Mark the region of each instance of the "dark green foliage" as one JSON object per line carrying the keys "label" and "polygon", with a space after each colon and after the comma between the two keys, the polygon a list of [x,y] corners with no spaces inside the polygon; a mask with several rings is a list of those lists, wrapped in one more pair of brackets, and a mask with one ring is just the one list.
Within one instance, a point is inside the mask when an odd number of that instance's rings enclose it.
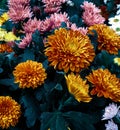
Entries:
{"label": "dark green foliage", "polygon": [[80,112],[68,111],[70,112],[66,112],[64,115],[64,116],[67,121],[68,123],[69,121],[70,128],[74,130],[95,130],[95,129],[93,125],[93,120],[90,115],[85,114]]}
{"label": "dark green foliage", "polygon": [[34,126],[36,121],[39,116],[40,113],[37,101],[34,99],[35,98],[30,95],[31,94],[25,93],[27,94],[23,94],[23,96],[21,98],[21,102],[23,105],[25,110],[24,115],[26,118],[26,123],[28,128],[33,127]]}
{"label": "dark green foliage", "polygon": [[34,62],[35,58],[34,51],[35,50],[28,48],[26,49],[25,49],[23,54],[21,55],[22,59],[22,62],[24,62],[28,60],[33,60]]}
{"label": "dark green foliage", "polygon": [[50,127],[50,130],[67,130],[67,124],[64,118],[62,113],[60,112],[55,112],[53,113],[48,112],[42,113],[40,120],[41,118],[41,126],[40,130],[48,130]]}

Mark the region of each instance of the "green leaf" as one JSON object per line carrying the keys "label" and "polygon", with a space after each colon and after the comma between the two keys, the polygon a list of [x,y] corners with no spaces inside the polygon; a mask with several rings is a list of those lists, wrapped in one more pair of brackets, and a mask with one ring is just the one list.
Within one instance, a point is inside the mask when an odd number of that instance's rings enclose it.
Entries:
{"label": "green leaf", "polygon": [[15,90],[19,89],[18,88],[18,85],[14,83],[14,79],[13,78],[11,79],[0,79],[0,84],[2,85],[9,86],[9,89],[14,91]]}
{"label": "green leaf", "polygon": [[55,112],[53,113],[47,112],[43,113],[42,112],[41,119],[41,126],[40,130],[48,130],[50,127],[50,130],[68,130],[67,127],[67,123],[62,115],[62,113],[60,112]]}
{"label": "green leaf", "polygon": [[95,130],[94,126],[93,125],[94,121],[93,123],[93,120],[90,115],[84,113],[78,112],[71,111],[64,113],[64,117],[67,121],[71,127],[70,128],[74,130]]}
{"label": "green leaf", "polygon": [[30,49],[31,48],[27,48],[23,51],[25,52],[21,55],[22,57],[22,62],[29,60],[33,60],[34,62],[35,59],[34,50]]}
{"label": "green leaf", "polygon": [[39,114],[39,109],[38,104],[37,104],[35,99],[29,94],[26,94],[21,97],[21,102],[24,106],[25,110],[24,116],[26,117],[26,123],[28,128],[30,128],[34,126],[36,121],[39,116],[40,112]]}
{"label": "green leaf", "polygon": [[114,55],[112,55],[105,51],[101,51],[101,53],[100,53],[96,56],[95,61],[98,67],[99,66],[104,66],[108,68],[110,65],[111,67],[111,65],[113,62]]}

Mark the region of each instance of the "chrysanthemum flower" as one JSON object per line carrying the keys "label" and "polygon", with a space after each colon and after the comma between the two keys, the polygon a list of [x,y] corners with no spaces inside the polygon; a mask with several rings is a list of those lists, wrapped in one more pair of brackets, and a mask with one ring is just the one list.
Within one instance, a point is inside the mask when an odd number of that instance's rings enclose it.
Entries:
{"label": "chrysanthemum flower", "polygon": [[0,29],[0,41],[4,41],[4,37],[7,33],[7,31],[1,28]]}
{"label": "chrysanthemum flower", "polygon": [[50,65],[54,66],[55,69],[63,70],[66,72],[70,71],[68,70],[75,72],[79,72],[81,69],[86,68],[88,67],[93,60],[95,55],[94,48],[89,39],[87,36],[81,34],[79,31],[67,30],[64,28],[60,28],[59,30],[55,30],[55,34],[48,36],[47,43],[45,44],[47,48],[45,50],[45,55],[48,56],[48,61],[52,63]]}
{"label": "chrysanthemum flower", "polygon": [[8,44],[4,43],[2,44],[0,44],[0,53],[9,52],[7,53],[14,51],[12,49]]}
{"label": "chrysanthemum flower", "polygon": [[41,21],[36,19],[35,17],[34,19],[30,19],[25,23],[24,24],[23,28],[26,34],[27,33],[32,33],[36,30],[38,30],[36,29],[40,30],[41,22]]}
{"label": "chrysanthemum flower", "polygon": [[8,0],[8,4],[12,6],[13,5],[14,7],[15,4],[22,5],[24,6],[29,5],[30,1],[31,0]]}
{"label": "chrysanthemum flower", "polygon": [[69,19],[68,14],[64,12],[65,13],[60,13],[62,12],[58,13],[55,13],[49,16],[51,17],[47,18],[41,22],[40,28],[39,31],[43,33],[44,32],[49,31],[56,28],[60,27],[62,22],[69,23]]}
{"label": "chrysanthemum flower", "polygon": [[75,23],[74,23],[69,26],[67,27],[70,28],[70,29],[75,31],[79,31],[84,35],[86,35],[88,31],[88,29],[83,27],[77,27]]}
{"label": "chrysanthemum flower", "polygon": [[120,102],[120,91],[119,87],[120,85],[120,81],[116,76],[115,74],[111,74],[108,69],[104,69],[104,70],[100,68],[101,69],[93,70],[91,74],[85,77],[89,80],[87,81],[91,82],[93,84],[93,88],[91,92],[92,96],[93,95],[97,94],[98,97],[104,96],[105,98],[109,98],[114,101],[116,102]]}
{"label": "chrysanthemum flower", "polygon": [[15,76],[15,83],[19,83],[19,87],[22,88],[28,88],[32,87],[33,89],[38,87],[38,86],[43,84],[45,79],[46,79],[47,75],[45,72],[45,69],[44,69],[42,64],[35,61],[27,60],[26,62],[20,63],[16,66],[14,71],[13,72],[14,78]]}
{"label": "chrysanthemum flower", "polygon": [[0,26],[9,19],[9,16],[7,12],[3,13],[0,17]]}
{"label": "chrysanthemum flower", "polygon": [[43,0],[41,1],[45,4],[45,8],[44,11],[47,13],[55,13],[56,11],[56,13],[60,11],[62,3],[64,3],[68,0]]}
{"label": "chrysanthemum flower", "polygon": [[110,103],[112,104],[108,104],[110,105],[106,107],[105,110],[102,120],[106,120],[111,119],[115,116],[116,116],[119,110],[120,106],[118,108],[117,104],[113,103]]}
{"label": "chrysanthemum flower", "polygon": [[10,97],[8,96],[0,96],[0,126],[2,129],[6,129],[10,127],[11,126],[15,126],[18,122],[18,120],[21,115],[21,106],[14,100]]}
{"label": "chrysanthemum flower", "polygon": [[5,34],[4,37],[4,41],[6,42],[10,42],[16,40],[20,40],[20,38],[15,36],[13,32],[9,32]]}
{"label": "chrysanthemum flower", "polygon": [[115,59],[114,57],[114,63],[116,63],[119,67],[120,65],[120,57],[116,57]]}
{"label": "chrysanthemum flower", "polygon": [[88,2],[86,0],[83,4],[83,5],[80,6],[84,9],[84,10],[82,18],[83,18],[85,24],[87,24],[89,26],[96,24],[99,24],[104,23],[105,19],[106,18],[102,17],[100,13],[101,13],[101,10],[96,7],[92,2]]}
{"label": "chrysanthemum flower", "polygon": [[25,7],[21,5],[17,4],[13,5],[15,6],[9,6],[9,10],[8,14],[11,20],[16,23],[24,20],[27,18],[31,18],[32,17],[32,13],[30,7],[29,6],[25,6]]}
{"label": "chrysanthemum flower", "polygon": [[108,26],[104,24],[96,24],[96,25],[89,27],[89,32],[91,32],[91,30],[96,30],[98,37],[98,49],[101,50],[105,50],[109,52],[111,54],[117,54],[119,49],[120,49],[120,36],[116,34],[116,32]]}
{"label": "chrysanthemum flower", "polygon": [[29,46],[32,40],[32,34],[29,33],[27,34],[26,35],[18,45],[19,48],[23,48],[23,49],[28,46]]}
{"label": "chrysanthemum flower", "polygon": [[109,124],[105,124],[106,130],[118,130],[118,128],[117,124],[114,123],[113,120],[109,120],[108,123]]}
{"label": "chrysanthemum flower", "polygon": [[68,90],[75,98],[78,102],[82,102],[80,101],[85,102],[90,102],[92,98],[90,97],[88,93],[89,93],[89,86],[86,82],[86,80],[83,80],[79,75],[75,75],[72,73],[67,76],[65,76],[68,89]]}

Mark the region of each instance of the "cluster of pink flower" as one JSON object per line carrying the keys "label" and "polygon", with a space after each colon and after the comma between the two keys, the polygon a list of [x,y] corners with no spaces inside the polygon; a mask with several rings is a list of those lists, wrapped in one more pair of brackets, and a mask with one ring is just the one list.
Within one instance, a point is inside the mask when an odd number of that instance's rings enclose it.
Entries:
{"label": "cluster of pink flower", "polygon": [[[31,11],[29,3],[30,3],[30,0],[9,0],[9,4],[8,2],[9,8],[9,15],[11,20],[15,23],[26,20],[24,19],[29,18],[29,20],[25,23],[23,22],[23,26],[22,27],[26,35],[19,44],[19,48],[24,48],[30,44],[32,40],[32,34],[36,29],[40,31],[40,33],[44,33],[45,32],[50,31],[53,29],[58,28],[60,27],[62,22],[64,22],[67,24],[67,28],[74,30],[80,31],[83,35],[86,35],[88,30],[86,29],[88,28],[78,27],[77,27],[75,23],[71,23],[69,20],[68,14],[65,12],[63,13],[59,12],[62,4],[63,3],[67,2],[69,0],[42,0],[42,1],[45,5],[44,11],[51,14],[43,20],[39,19],[36,18]],[[85,1],[81,7],[84,9],[83,16],[84,17],[82,17],[85,23],[90,26],[91,25],[93,25],[97,23],[102,23],[106,20],[100,15],[100,9],[97,8],[93,3],[89,2],[89,3]],[[33,19],[32,17],[33,16]]]}
{"label": "cluster of pink flower", "polygon": [[95,24],[99,24],[104,23],[105,19],[106,18],[102,17],[100,13],[101,13],[101,10],[96,7],[93,3],[85,1],[82,6],[81,4],[81,6],[84,10],[82,18],[83,18],[85,24],[89,26],[91,26]]}
{"label": "cluster of pink flower", "polygon": [[61,8],[61,5],[69,0],[42,0],[42,1],[45,5],[45,9],[44,10],[46,13],[50,13],[59,12]]}
{"label": "cluster of pink flower", "polygon": [[31,12],[29,4],[30,0],[10,0],[8,1],[9,13],[8,11],[9,15],[9,16],[13,22],[17,23],[17,22],[25,20],[27,18],[33,17],[32,16],[32,12]]}

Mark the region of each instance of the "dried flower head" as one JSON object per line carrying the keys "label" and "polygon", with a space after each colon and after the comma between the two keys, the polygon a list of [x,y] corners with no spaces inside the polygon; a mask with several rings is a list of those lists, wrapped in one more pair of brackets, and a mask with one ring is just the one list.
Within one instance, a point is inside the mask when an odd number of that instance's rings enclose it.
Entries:
{"label": "dried flower head", "polygon": [[117,33],[108,26],[104,24],[96,24],[96,25],[89,27],[89,32],[93,31],[91,30],[96,30],[98,37],[98,49],[101,50],[105,50],[109,52],[111,54],[118,54],[118,49],[120,49],[120,36],[116,34]]}
{"label": "dried flower head", "polygon": [[118,128],[117,124],[114,123],[113,120],[109,120],[108,123],[109,124],[105,124],[106,130],[118,130]]}
{"label": "dried flower head", "polygon": [[115,116],[116,116],[120,107],[120,105],[118,108],[117,104],[111,103],[112,104],[108,104],[110,105],[106,107],[105,110],[102,120],[106,120],[111,119]]}
{"label": "dried flower head", "polygon": [[82,102],[80,101],[85,102],[90,102],[92,98],[90,97],[88,93],[89,93],[89,86],[86,82],[86,80],[83,80],[79,75],[75,75],[72,73],[67,76],[65,76],[67,85],[69,91],[75,98],[78,102]]}
{"label": "dried flower head", "polygon": [[86,68],[88,67],[93,60],[95,55],[94,48],[89,39],[88,36],[82,35],[79,31],[67,30],[65,28],[61,28],[57,30],[55,30],[55,34],[51,35],[48,36],[47,43],[45,44],[46,48],[45,51],[45,55],[48,56],[48,61],[52,63],[50,65],[54,66],[55,69],[63,70],[66,72],[70,71],[68,70],[75,72],[80,72],[81,69]]}
{"label": "dried flower head", "polygon": [[116,102],[120,102],[120,88],[119,90],[120,81],[116,76],[115,74],[111,74],[109,70],[108,69],[104,69],[104,71],[101,67],[100,69],[94,70],[93,70],[91,74],[85,77],[89,80],[87,81],[91,82],[93,84],[93,88],[91,92],[92,96],[93,95],[97,94],[98,97],[104,96],[105,98],[109,98],[114,101]]}
{"label": "dried flower head", "polygon": [[105,19],[106,18],[102,17],[100,13],[101,13],[101,10],[96,7],[92,2],[89,2],[85,1],[81,7],[84,9],[83,16],[82,17],[84,21],[84,23],[88,25],[89,26],[96,24],[99,24],[104,23]]}
{"label": "dried flower head", "polygon": [[10,127],[11,126],[15,126],[18,122],[18,120],[21,115],[21,106],[14,100],[10,97],[8,96],[0,96],[0,126],[2,129],[6,129]]}
{"label": "dried flower head", "polygon": [[45,79],[46,79],[47,75],[45,72],[45,69],[44,69],[42,64],[35,61],[29,60],[25,61],[27,62],[20,63],[16,66],[14,72],[13,70],[13,74],[15,78],[15,83],[19,83],[19,87],[22,88],[28,88],[32,87],[34,89],[38,87],[38,86],[43,84]]}

